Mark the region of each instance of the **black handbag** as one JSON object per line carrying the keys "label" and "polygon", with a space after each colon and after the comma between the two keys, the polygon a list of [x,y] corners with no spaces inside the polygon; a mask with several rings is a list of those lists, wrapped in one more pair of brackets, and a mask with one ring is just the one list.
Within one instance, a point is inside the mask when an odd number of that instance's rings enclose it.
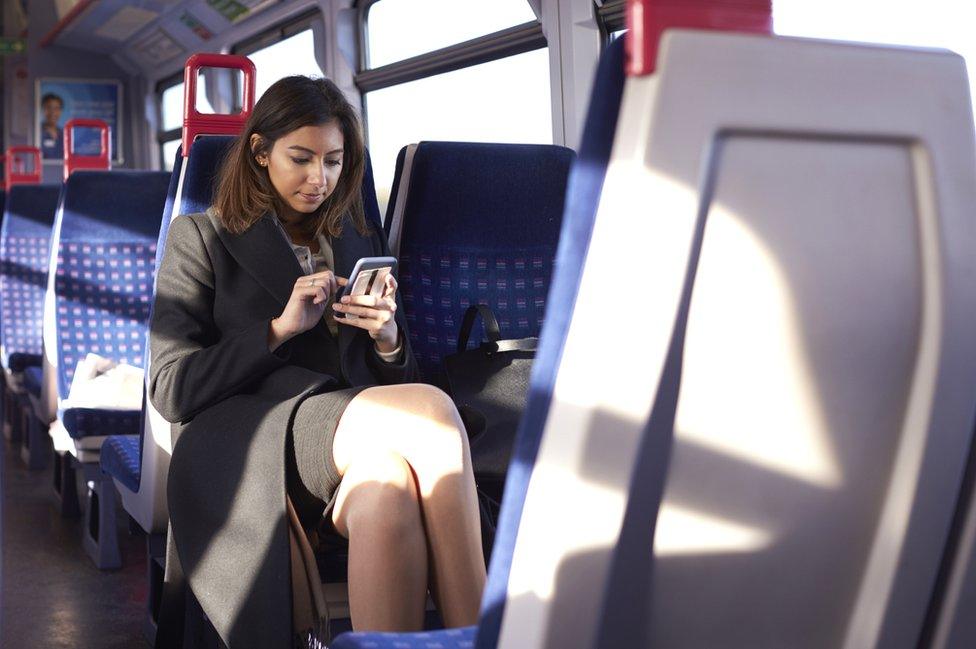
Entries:
{"label": "black handbag", "polygon": [[[445,357],[444,362],[448,389],[464,422],[469,437],[472,463],[477,486],[482,532],[483,549],[486,560],[490,559],[505,477],[512,453],[515,435],[526,403],[530,372],[537,345],[538,338],[501,340],[499,325],[491,309],[484,305],[472,305],[464,313],[456,353]],[[468,351],[467,346],[476,318],[480,315],[487,341]]]}
{"label": "black handbag", "polygon": [[[501,340],[499,325],[491,309],[484,305],[472,305],[464,314],[458,341],[457,353],[445,357],[444,361],[449,391],[468,429],[474,473],[479,483],[489,482],[501,486],[506,474],[519,421],[526,402],[530,372],[538,340],[534,338]],[[476,348],[468,350],[467,345],[476,320],[480,314],[487,339]]]}

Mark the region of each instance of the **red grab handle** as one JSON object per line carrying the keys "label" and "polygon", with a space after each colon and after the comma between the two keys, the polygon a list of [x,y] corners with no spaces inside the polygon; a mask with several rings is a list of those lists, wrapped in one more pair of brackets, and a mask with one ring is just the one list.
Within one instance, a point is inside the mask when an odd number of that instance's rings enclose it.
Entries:
{"label": "red grab handle", "polygon": [[[6,158],[6,180],[5,185],[7,192],[14,184],[40,184],[42,175],[41,152],[38,147],[24,146],[12,146],[7,149]],[[27,172],[25,159],[29,156],[33,158],[33,172]]]}
{"label": "red grab handle", "polygon": [[643,76],[655,71],[659,43],[662,33],[669,28],[680,28],[772,34],[772,11],[771,0],[629,0],[627,8],[627,25],[629,29],[625,45],[627,57],[627,76]]}
{"label": "red grab handle", "polygon": [[[191,56],[185,65],[184,88],[184,111],[182,141],[182,155],[187,158],[192,143],[198,135],[236,135],[241,132],[253,109],[255,98],[255,65],[245,56],[199,53]],[[204,114],[196,110],[197,85],[198,71],[206,67],[240,70],[243,74],[243,106],[241,112],[236,114]]]}
{"label": "red grab handle", "polygon": [[[111,170],[111,142],[109,126],[102,120],[83,118],[73,118],[66,123],[63,130],[65,163],[63,179],[66,181],[72,172],[79,169],[100,170]],[[86,128],[97,128],[100,132],[100,154],[95,156],[75,154],[73,145],[74,129],[79,127]]]}

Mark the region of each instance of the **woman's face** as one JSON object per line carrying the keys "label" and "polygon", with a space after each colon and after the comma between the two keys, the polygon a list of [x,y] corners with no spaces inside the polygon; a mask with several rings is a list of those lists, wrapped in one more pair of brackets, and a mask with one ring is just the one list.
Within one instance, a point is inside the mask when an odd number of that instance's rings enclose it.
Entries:
{"label": "woman's face", "polygon": [[343,133],[337,122],[334,120],[323,125],[301,127],[276,140],[269,154],[256,156],[257,162],[268,169],[269,177],[285,208],[292,213],[279,215],[285,217],[297,217],[315,212],[335,189],[342,171],[343,155]]}

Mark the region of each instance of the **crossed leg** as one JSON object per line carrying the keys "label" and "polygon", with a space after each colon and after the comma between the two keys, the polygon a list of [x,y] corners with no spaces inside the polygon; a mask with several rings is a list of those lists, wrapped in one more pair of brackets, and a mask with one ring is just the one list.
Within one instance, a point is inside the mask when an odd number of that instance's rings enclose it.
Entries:
{"label": "crossed leg", "polygon": [[446,627],[475,624],[486,577],[476,492],[466,434],[453,403],[441,390],[422,384],[369,387],[349,403],[338,425],[333,445],[333,459],[342,477],[332,517],[337,530],[350,540],[349,573],[350,610],[356,630],[413,630],[421,627],[428,577]]}

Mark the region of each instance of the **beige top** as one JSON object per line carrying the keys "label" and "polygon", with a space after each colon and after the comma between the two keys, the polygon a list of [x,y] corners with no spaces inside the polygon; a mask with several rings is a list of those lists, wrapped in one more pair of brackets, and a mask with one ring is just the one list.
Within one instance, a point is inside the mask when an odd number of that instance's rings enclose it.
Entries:
{"label": "beige top", "polygon": [[[324,235],[318,235],[317,240],[320,251],[313,253],[309,246],[298,245],[293,243],[279,220],[275,220],[286,240],[292,248],[301,267],[306,275],[308,275],[326,270],[334,270],[334,255],[330,240]],[[334,300],[334,296],[330,296],[326,306],[326,310],[324,316],[327,326],[334,337],[338,335],[338,325],[335,319],[333,310],[331,306]],[[402,344],[396,347],[392,352],[385,353],[376,348],[376,352],[382,360],[393,363],[398,361],[402,348]]]}

